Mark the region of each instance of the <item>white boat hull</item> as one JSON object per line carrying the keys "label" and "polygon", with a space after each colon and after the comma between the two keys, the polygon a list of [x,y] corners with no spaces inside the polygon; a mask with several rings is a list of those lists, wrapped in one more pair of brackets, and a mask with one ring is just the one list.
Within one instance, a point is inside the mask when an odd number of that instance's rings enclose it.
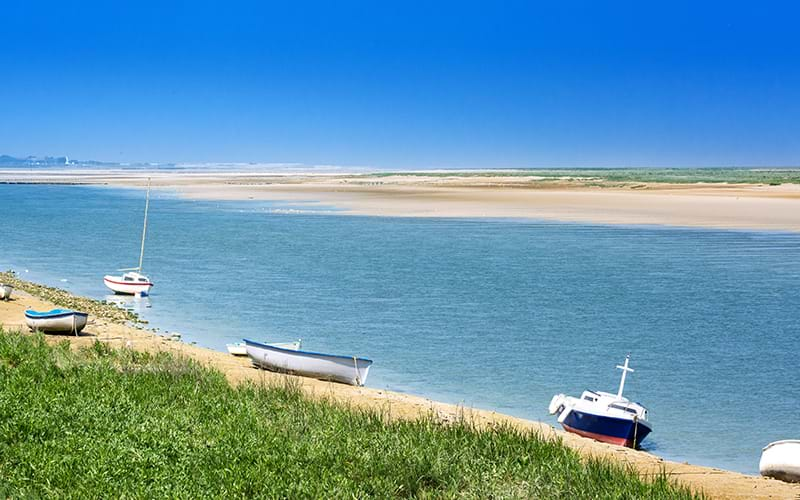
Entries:
{"label": "white boat hull", "polygon": [[372,361],[362,358],[333,355],[303,351],[295,351],[258,343],[246,340],[246,349],[248,355],[256,366],[270,370],[294,374],[354,385],[363,385],[366,381]]}
{"label": "white boat hull", "polygon": [[13,288],[9,285],[4,284],[0,284],[0,300],[8,300],[10,299]]}
{"label": "white boat hull", "polygon": [[800,482],[800,440],[784,440],[771,443],[763,449],[762,455],[760,461],[759,468],[762,475],[789,482]]}
{"label": "white boat hull", "polygon": [[121,294],[147,296],[154,285],[148,281],[146,283],[128,282],[123,281],[123,277],[117,276],[104,276],[104,282],[105,286],[116,293]]}
{"label": "white boat hull", "polygon": [[26,316],[26,325],[33,331],[40,331],[46,333],[78,333],[83,330],[87,323],[88,315],[84,313],[72,312],[74,313],[61,315],[54,317],[45,317],[37,318]]}
{"label": "white boat hull", "polygon": [[247,352],[246,347],[243,343],[237,343],[235,344],[226,344],[226,348],[229,354],[236,356],[247,356]]}

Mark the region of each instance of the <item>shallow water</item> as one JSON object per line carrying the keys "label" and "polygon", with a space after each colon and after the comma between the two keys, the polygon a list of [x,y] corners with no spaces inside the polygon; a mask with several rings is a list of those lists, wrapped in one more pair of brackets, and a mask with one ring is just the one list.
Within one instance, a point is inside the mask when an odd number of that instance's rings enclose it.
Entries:
{"label": "shallow water", "polygon": [[[135,305],[155,328],[182,332],[184,340],[221,350],[225,343],[246,337],[276,342],[302,338],[307,349],[365,356],[375,360],[368,384],[554,423],[546,408],[556,392],[578,395],[583,389],[617,390],[620,364],[629,351],[634,372],[627,380],[626,395],[648,406],[654,428],[644,447],[666,458],[756,474],[761,447],[774,440],[800,437],[800,389],[797,356],[800,346],[800,234],[549,223],[523,220],[416,219],[345,216],[262,202],[216,202],[181,200],[168,193],[153,192],[144,269],[156,283],[151,297]],[[20,276],[97,298],[108,296],[101,277],[119,268],[137,265],[144,193],[136,190],[70,186],[0,185],[3,212],[0,216],[0,268],[17,270]]]}

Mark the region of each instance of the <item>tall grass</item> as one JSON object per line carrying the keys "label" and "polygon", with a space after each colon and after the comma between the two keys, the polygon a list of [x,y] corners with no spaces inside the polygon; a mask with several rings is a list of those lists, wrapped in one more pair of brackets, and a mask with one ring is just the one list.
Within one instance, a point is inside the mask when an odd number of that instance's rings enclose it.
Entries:
{"label": "tall grass", "polygon": [[221,373],[166,354],[152,355],[125,349],[113,351],[101,343],[74,353],[66,342],[50,346],[42,336],[0,331],[0,496],[157,497],[341,497],[604,498],[691,498],[689,491],[672,485],[662,477],[652,482],[641,481],[634,472],[601,460],[584,460],[560,443],[505,427],[480,431],[463,422],[445,425],[432,419],[389,421],[384,415],[306,398],[292,383],[271,387],[248,385],[232,388]]}

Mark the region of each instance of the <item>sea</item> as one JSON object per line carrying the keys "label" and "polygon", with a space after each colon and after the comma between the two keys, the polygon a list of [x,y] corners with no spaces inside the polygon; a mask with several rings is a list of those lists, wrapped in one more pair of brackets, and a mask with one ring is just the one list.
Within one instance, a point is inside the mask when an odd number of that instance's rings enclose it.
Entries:
{"label": "sea", "polygon": [[138,263],[145,194],[143,190],[85,186],[0,184],[0,269],[16,271],[20,277],[134,309],[160,333],[180,332],[183,340],[218,350],[243,338],[274,342],[301,339],[308,350],[366,357],[374,360],[367,386],[418,395],[471,408],[482,408],[557,425],[547,409],[553,394],[579,395],[585,389],[616,392],[621,371],[615,368],[629,353],[632,369],[625,387],[626,396],[647,406],[654,430],[642,447],[662,458],[756,474],[762,446],[779,439],[800,438],[800,233],[548,222],[528,219],[400,218],[341,215],[334,208],[255,201],[224,202],[183,199],[171,191],[152,191],[144,269],[156,284],[149,298],[137,300],[108,295],[102,276]]}

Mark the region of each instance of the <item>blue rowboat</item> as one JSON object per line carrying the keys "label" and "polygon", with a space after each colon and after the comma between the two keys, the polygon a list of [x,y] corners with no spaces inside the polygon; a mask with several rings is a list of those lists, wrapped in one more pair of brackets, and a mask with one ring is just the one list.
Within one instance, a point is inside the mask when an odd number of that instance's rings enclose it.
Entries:
{"label": "blue rowboat", "polygon": [[33,331],[40,331],[46,333],[73,333],[77,335],[86,325],[89,314],[68,309],[54,309],[49,311],[45,311],[25,310],[26,325]]}

